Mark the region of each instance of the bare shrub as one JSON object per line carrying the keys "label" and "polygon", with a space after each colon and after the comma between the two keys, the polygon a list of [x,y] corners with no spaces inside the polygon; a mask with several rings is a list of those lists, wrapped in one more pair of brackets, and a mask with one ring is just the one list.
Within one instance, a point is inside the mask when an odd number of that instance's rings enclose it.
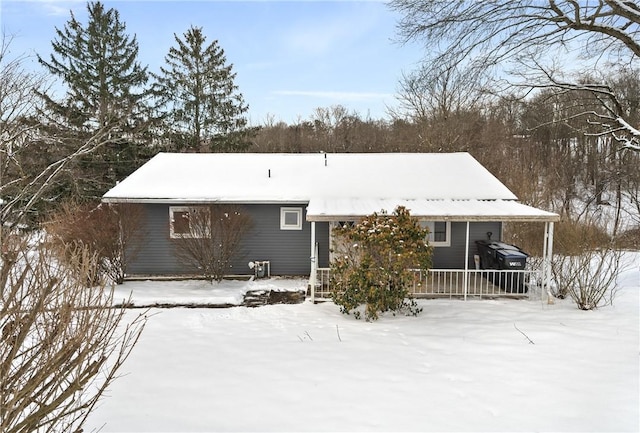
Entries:
{"label": "bare shrub", "polygon": [[577,273],[584,271],[591,266],[590,262],[596,259],[595,255],[600,251],[607,251],[611,243],[611,239],[603,228],[592,222],[580,222],[569,220],[564,220],[557,224],[554,239],[554,255],[552,259],[551,268],[556,284],[552,289],[553,296],[560,299],[564,299],[568,296],[573,296],[571,292],[576,283]]}
{"label": "bare shrub", "polygon": [[[577,255],[586,249],[606,248],[611,245],[611,238],[607,233],[606,229],[591,221],[577,221],[565,219],[555,224],[554,239],[554,251],[560,254],[569,255]],[[542,256],[543,243],[541,222],[511,222],[505,224],[504,235],[505,241],[519,246],[533,255]]]}
{"label": "bare shrub", "polygon": [[618,235],[615,240],[615,244],[618,249],[640,250],[640,226],[635,226],[637,227],[627,229]]}
{"label": "bare shrub", "polygon": [[[174,243],[177,256],[184,263],[197,269],[203,277],[211,281],[221,281],[231,267],[232,261],[241,254],[242,241],[243,237],[252,227],[252,219],[241,207],[232,205],[211,205],[209,206],[194,206],[180,214],[181,222],[174,221]],[[180,225],[180,230],[176,229]]]}
{"label": "bare shrub", "polygon": [[71,201],[62,204],[59,209],[46,225],[47,231],[51,236],[52,241],[62,253],[63,258],[70,255],[75,256],[75,248],[88,248],[90,252],[98,257],[98,266],[95,278],[105,276],[115,283],[120,284],[124,281],[128,260],[138,253],[142,232],[142,223],[144,215],[144,208],[138,204],[98,204],[86,203],[82,204]]}
{"label": "bare shrub", "polygon": [[542,257],[543,249],[542,229],[543,225],[538,222],[509,222],[504,224],[504,241],[513,245],[517,245],[529,253],[533,256]]}
{"label": "bare shrub", "polygon": [[579,309],[586,310],[591,310],[607,304],[612,304],[617,290],[617,277],[621,269],[621,261],[622,251],[611,249],[586,250],[582,254],[573,256],[555,255],[552,261],[552,270],[555,281],[558,287],[556,291],[569,295],[576,303]]}
{"label": "bare shrub", "polygon": [[584,221],[584,222],[568,220],[563,220],[556,224],[556,228],[554,236],[554,251],[560,254],[569,255],[580,255],[584,250],[606,248],[611,245],[611,239],[606,230],[598,224],[592,221]]}
{"label": "bare shrub", "polygon": [[97,257],[86,249],[73,251],[67,259],[75,263],[73,271],[59,263],[47,243],[29,249],[24,239],[7,235],[3,238],[0,271],[0,428],[3,433],[22,433],[60,431],[80,432],[87,417],[107,388],[117,377],[117,373],[130,354],[142,331],[145,321],[144,312],[121,328],[125,310],[112,308],[113,292],[102,285],[87,290],[85,282],[97,264]]}

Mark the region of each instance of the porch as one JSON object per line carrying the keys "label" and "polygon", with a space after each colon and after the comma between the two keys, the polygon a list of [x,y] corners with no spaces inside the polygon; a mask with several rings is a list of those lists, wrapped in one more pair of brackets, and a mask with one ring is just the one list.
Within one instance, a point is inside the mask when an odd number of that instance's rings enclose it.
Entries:
{"label": "porch", "polygon": [[[310,300],[331,298],[330,268],[319,266],[318,244],[316,240],[316,222],[355,221],[380,209],[395,209],[399,204],[410,210],[419,221],[436,222],[445,222],[447,226],[444,245],[434,245],[448,250],[462,259],[451,266],[446,265],[424,272],[414,271],[413,285],[408,290],[416,297],[440,297],[461,298],[524,297],[541,299],[550,295],[551,268],[550,263],[553,252],[553,241],[554,223],[559,220],[559,215],[519,203],[513,200],[440,199],[436,200],[335,200],[311,200],[307,210],[307,220],[311,222],[311,249]],[[471,225],[493,222],[542,222],[543,228],[540,238],[542,245],[542,256],[523,270],[477,269],[475,254],[476,241],[491,239],[491,233],[487,232],[485,238],[475,229],[472,234]],[[448,230],[449,225],[454,223],[460,228],[454,237]],[[496,237],[500,239],[502,230]],[[482,266],[489,269],[493,266]]]}
{"label": "porch", "polygon": [[[432,269],[427,271],[412,270],[413,275],[412,284],[408,289],[410,294],[416,298],[451,298],[466,299],[470,297],[477,299],[489,299],[503,297],[522,299],[527,298],[540,299],[542,271],[537,269],[517,270],[479,270],[449,269]],[[310,297],[315,300],[331,300],[330,268],[316,268],[315,286],[311,287]]]}

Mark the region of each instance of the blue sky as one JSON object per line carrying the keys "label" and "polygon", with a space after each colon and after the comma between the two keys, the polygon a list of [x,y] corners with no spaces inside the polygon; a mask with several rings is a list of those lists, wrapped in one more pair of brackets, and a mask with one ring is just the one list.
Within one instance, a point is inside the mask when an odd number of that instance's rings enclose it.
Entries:
{"label": "blue sky", "polygon": [[[399,17],[380,1],[182,1],[103,1],[107,7],[116,8],[126,24],[128,33],[137,37],[140,49],[139,61],[153,72],[157,72],[174,40],[174,33],[181,35],[192,25],[202,27],[208,41],[217,40],[237,74],[236,83],[250,107],[248,115],[252,124],[263,124],[268,117],[289,123],[309,119],[315,108],[342,105],[366,118],[379,119],[387,117],[387,107],[397,105],[395,95],[402,72],[414,69],[421,58],[421,48],[416,45],[401,45],[396,40],[395,28]],[[56,27],[62,29],[73,11],[77,19],[86,24],[86,1],[34,1],[0,0],[1,31],[13,37],[10,50],[15,53],[39,54],[48,58]],[[40,68],[34,59],[33,68]]]}

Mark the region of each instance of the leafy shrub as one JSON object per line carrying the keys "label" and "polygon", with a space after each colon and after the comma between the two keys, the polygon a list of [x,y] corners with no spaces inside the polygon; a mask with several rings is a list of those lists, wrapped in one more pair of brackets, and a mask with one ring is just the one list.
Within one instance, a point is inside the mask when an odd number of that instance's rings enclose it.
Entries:
{"label": "leafy shrub", "polygon": [[408,289],[413,277],[412,269],[428,270],[431,266],[432,249],[427,242],[428,230],[421,227],[416,219],[411,216],[406,208],[398,206],[392,215],[374,213],[354,225],[343,225],[334,231],[335,244],[339,246],[336,252],[337,257],[331,264],[331,284],[333,301],[341,307],[341,312],[345,314],[353,313],[356,318],[361,318],[360,307],[365,305],[365,320],[376,320],[379,313],[405,311],[409,314],[417,315],[421,310],[410,296]]}

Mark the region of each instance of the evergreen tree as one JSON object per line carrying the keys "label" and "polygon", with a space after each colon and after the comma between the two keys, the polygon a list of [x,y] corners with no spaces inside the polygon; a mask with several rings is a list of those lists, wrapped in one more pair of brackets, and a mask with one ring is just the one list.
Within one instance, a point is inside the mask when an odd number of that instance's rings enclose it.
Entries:
{"label": "evergreen tree", "polygon": [[68,179],[67,189],[73,188],[72,194],[83,198],[99,196],[118,180],[129,174],[149,155],[145,139],[145,130],[149,122],[149,112],[146,102],[150,91],[144,88],[149,78],[146,67],[142,67],[138,61],[138,44],[135,37],[129,37],[116,9],[106,9],[100,1],[87,3],[88,19],[86,26],[79,22],[73,14],[62,30],[56,28],[56,37],[52,42],[53,51],[48,61],[38,55],[38,60],[48,71],[62,80],[66,89],[65,98],[59,101],[46,94],[41,94],[47,104],[46,122],[51,134],[61,137],[60,142],[71,152],[91,141],[92,147],[80,160],[76,169]]}
{"label": "evergreen tree", "polygon": [[236,75],[232,70],[232,65],[227,63],[224,51],[219,45],[217,40],[207,45],[201,28],[192,26],[182,37],[174,34],[177,46],[171,47],[165,58],[166,66],[160,68],[160,74],[151,74],[155,80],[154,92],[160,103],[167,111],[166,117],[168,133],[172,149],[180,151],[188,150],[193,151],[235,151],[244,150],[250,145],[249,140],[255,133],[255,129],[247,127],[247,120],[244,113],[249,109],[234,82]]}

